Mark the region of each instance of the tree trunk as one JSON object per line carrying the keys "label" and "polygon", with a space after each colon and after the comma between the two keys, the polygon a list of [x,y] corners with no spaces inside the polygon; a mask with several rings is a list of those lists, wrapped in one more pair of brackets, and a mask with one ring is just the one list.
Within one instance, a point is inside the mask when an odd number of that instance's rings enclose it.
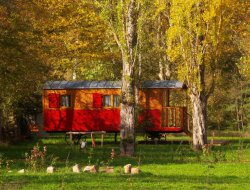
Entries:
{"label": "tree trunk", "polygon": [[73,60],[72,73],[72,80],[76,80],[77,78],[76,70],[77,66],[77,60],[75,57]]}
{"label": "tree trunk", "polygon": [[170,80],[171,73],[170,68],[170,63],[167,58],[166,49],[167,49],[166,42],[166,36],[167,24],[162,20],[167,19],[162,16],[162,13],[160,13],[158,17],[157,24],[158,25],[157,34],[156,39],[157,37],[157,45],[159,53],[159,75],[158,75],[160,80]]}
{"label": "tree trunk", "polygon": [[190,98],[191,100],[191,104],[193,115],[193,147],[195,151],[200,150],[205,147],[206,143],[207,144],[206,121],[207,117],[206,113],[207,99],[204,93],[203,92],[199,92],[197,88],[192,86]]}
{"label": "tree trunk", "polygon": [[136,59],[136,52],[135,48],[137,44],[137,36],[136,25],[137,21],[136,6],[135,0],[131,0],[129,4],[126,22],[126,48],[122,52],[123,66],[122,87],[121,91],[122,95],[121,108],[120,116],[121,114],[120,135],[121,139],[120,144],[120,154],[130,156],[134,154],[135,150],[135,92],[135,81],[134,70]]}
{"label": "tree trunk", "polygon": [[158,59],[160,59],[159,62],[159,75],[158,75],[160,80],[170,80],[171,74],[170,66],[170,62],[167,61],[167,57],[168,56],[164,55],[163,56]]}
{"label": "tree trunk", "polygon": [[130,156],[134,154],[135,136],[134,128],[135,126],[135,93],[134,74],[133,69],[130,64],[125,61],[127,60],[123,60],[123,68],[122,87],[121,91],[122,97],[121,108],[120,117],[121,115],[120,138],[121,138],[120,145],[120,151],[121,155],[126,155]]}
{"label": "tree trunk", "polygon": [[120,135],[121,139],[120,144],[120,154],[130,156],[134,154],[135,150],[135,134],[134,130],[135,122],[135,108],[133,104],[131,105],[125,102],[121,104],[121,118]]}
{"label": "tree trunk", "polygon": [[236,117],[237,123],[236,121],[237,126],[237,130],[240,131],[240,122],[239,111],[239,107],[238,98],[236,98],[235,105],[236,113]]}
{"label": "tree trunk", "polygon": [[0,110],[0,142],[3,141],[3,130],[2,132],[3,126],[3,120],[2,122],[3,119],[2,110]]}

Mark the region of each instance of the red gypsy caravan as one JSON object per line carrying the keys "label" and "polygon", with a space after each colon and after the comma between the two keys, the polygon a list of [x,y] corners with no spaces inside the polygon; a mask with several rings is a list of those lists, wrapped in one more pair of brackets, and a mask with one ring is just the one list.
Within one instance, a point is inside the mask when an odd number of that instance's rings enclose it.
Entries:
{"label": "red gypsy caravan", "polygon": [[[118,133],[120,129],[120,104],[121,82],[117,81],[49,81],[44,85],[43,94],[44,130],[48,132],[85,132],[104,131],[108,133]],[[139,92],[139,105],[140,109],[138,119],[138,128],[143,130],[152,135],[156,135],[164,133],[174,133],[185,132],[189,134],[188,128],[187,105],[187,89],[184,83],[177,81],[146,81],[141,86]]]}

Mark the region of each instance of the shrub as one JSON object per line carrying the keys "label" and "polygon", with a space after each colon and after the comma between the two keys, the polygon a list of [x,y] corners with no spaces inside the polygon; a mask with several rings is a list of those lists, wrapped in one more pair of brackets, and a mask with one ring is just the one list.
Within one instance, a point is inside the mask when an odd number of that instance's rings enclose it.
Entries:
{"label": "shrub", "polygon": [[36,171],[39,169],[44,167],[45,165],[45,161],[47,152],[47,148],[45,145],[42,150],[40,150],[40,146],[38,145],[39,144],[35,145],[31,151],[30,155],[29,153],[25,153],[25,160],[26,164],[31,170]]}

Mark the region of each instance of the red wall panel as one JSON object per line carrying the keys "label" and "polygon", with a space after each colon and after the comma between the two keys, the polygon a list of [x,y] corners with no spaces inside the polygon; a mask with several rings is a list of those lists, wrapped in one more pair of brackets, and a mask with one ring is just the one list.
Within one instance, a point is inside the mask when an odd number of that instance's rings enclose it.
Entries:
{"label": "red wall panel", "polygon": [[[45,109],[44,112],[44,130],[47,131],[100,131],[115,132],[119,132],[120,128],[120,109],[107,109],[87,110],[83,110],[61,109],[63,110]],[[145,110],[139,117],[139,125],[142,126],[144,121],[148,120],[151,125],[146,127],[146,131],[171,132],[180,132],[184,129],[175,127],[161,127],[161,110],[154,109],[156,110]]]}
{"label": "red wall panel", "polygon": [[73,111],[71,110],[62,110],[46,109],[48,110],[44,110],[44,130],[47,131],[70,131],[71,129],[72,123],[72,119]]}
{"label": "red wall panel", "polygon": [[93,93],[93,108],[102,108],[102,94],[98,93]]}
{"label": "red wall panel", "polygon": [[120,110],[118,109],[102,110],[72,110],[68,109],[62,110],[54,110],[46,109],[48,110],[44,110],[44,130],[47,131],[114,131],[118,132],[120,127]]}
{"label": "red wall panel", "polygon": [[140,114],[139,119],[139,125],[142,125],[147,127],[147,129],[155,128],[159,128],[161,125],[161,114],[160,110],[156,109],[154,110],[145,110]]}
{"label": "red wall panel", "polygon": [[[162,127],[161,124],[161,110],[156,109],[152,110],[144,110],[144,111],[139,117],[139,125],[144,125],[146,121],[146,131],[163,132],[182,132],[183,130],[182,128],[176,127]],[[147,125],[150,124],[150,126]]]}
{"label": "red wall panel", "polygon": [[49,104],[49,108],[59,108],[60,106],[60,94],[52,93],[48,95]]}

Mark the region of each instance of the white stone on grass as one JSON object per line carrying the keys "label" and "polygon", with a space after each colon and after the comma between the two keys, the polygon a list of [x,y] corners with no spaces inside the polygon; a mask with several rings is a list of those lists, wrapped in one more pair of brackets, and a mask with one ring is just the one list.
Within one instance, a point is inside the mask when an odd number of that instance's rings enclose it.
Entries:
{"label": "white stone on grass", "polygon": [[77,164],[73,166],[72,169],[74,173],[80,173],[81,169],[81,167]]}
{"label": "white stone on grass", "polygon": [[97,173],[98,171],[97,167],[94,165],[90,166],[86,166],[83,170],[85,172],[93,173]]}
{"label": "white stone on grass", "polygon": [[17,172],[19,173],[25,173],[25,171],[26,170],[22,169]]}
{"label": "white stone on grass", "polygon": [[124,173],[126,174],[130,174],[131,172],[132,165],[130,164],[128,164],[124,166]]}
{"label": "white stone on grass", "polygon": [[108,173],[114,173],[114,167],[110,166],[108,166],[107,168],[106,166],[105,172]]}
{"label": "white stone on grass", "polygon": [[54,173],[55,169],[53,166],[49,166],[48,168],[47,166],[47,173]]}
{"label": "white stone on grass", "polygon": [[138,168],[131,168],[131,174],[139,174],[140,173],[140,169]]}

